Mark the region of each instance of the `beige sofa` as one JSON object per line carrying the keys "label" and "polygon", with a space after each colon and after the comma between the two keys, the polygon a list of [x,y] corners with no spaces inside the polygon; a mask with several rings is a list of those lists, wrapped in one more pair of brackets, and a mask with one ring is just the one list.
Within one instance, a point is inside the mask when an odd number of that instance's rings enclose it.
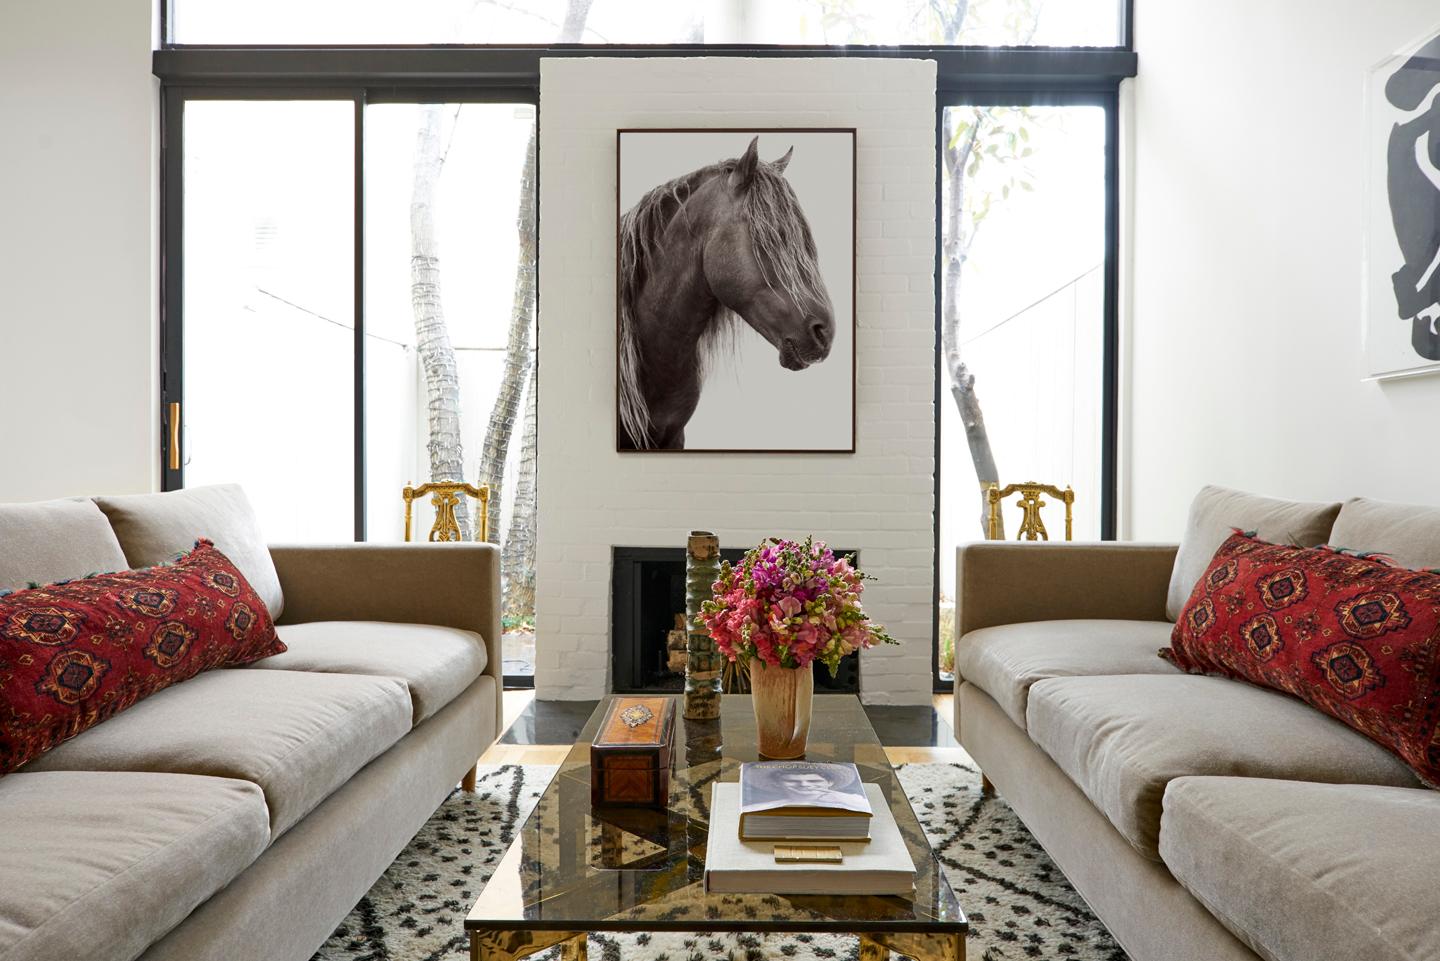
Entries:
{"label": "beige sofa", "polygon": [[176,534],[165,526],[188,515],[219,518],[199,533],[214,539],[281,614],[277,628],[289,651],[247,667],[212,671],[160,692],[0,779],[0,961],[131,961],[302,961],[312,955],[493,741],[500,725],[499,558],[493,546],[476,544],[295,546],[253,550],[248,507],[232,488],[109,501],[76,500],[0,506],[0,588],[17,588],[17,572],[45,581],[119,567]]}
{"label": "beige sofa", "polygon": [[[958,550],[955,726],[959,741],[1135,961],[1215,961],[1261,957],[1275,961],[1413,961],[1440,957],[1440,792],[1423,787],[1399,759],[1367,738],[1295,699],[1241,682],[1182,674],[1155,654],[1170,641],[1167,595],[1176,566],[1193,567],[1207,545],[1192,545],[1177,565],[1175,544],[1028,544],[981,542]],[[1326,515],[1320,540],[1359,550],[1386,551],[1407,567],[1440,567],[1440,510],[1355,499]]]}

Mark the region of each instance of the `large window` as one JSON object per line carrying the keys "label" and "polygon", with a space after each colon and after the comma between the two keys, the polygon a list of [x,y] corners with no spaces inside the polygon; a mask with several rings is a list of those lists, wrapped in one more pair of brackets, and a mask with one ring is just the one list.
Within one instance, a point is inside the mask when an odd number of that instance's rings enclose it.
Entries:
{"label": "large window", "polygon": [[173,0],[169,20],[170,40],[180,44],[471,44],[508,45],[562,42],[596,44],[930,44],[995,46],[1121,46],[1124,42],[1123,7],[1117,0],[814,0],[431,0],[404,3],[377,0]]}
{"label": "large window", "polygon": [[[506,673],[516,679],[533,674],[533,581],[535,510],[535,106],[524,102],[369,102],[369,91],[327,96],[175,91],[169,116],[182,145],[168,219],[183,239],[167,262],[166,401],[180,406],[182,463],[167,463],[167,487],[234,481],[245,485],[271,541],[402,540],[405,485],[441,480],[487,485],[493,494],[487,518],[468,504],[458,518],[467,539],[484,530],[503,551]],[[426,498],[415,505],[412,538],[425,540],[434,516]]]}
{"label": "large window", "polygon": [[[1115,98],[1120,80],[1135,73],[1126,0],[415,0],[165,0],[163,46],[154,56],[164,95],[163,451],[166,489],[217,481],[243,482],[273,540],[399,539],[403,532],[402,486],[436,479],[488,484],[495,493],[487,533],[503,548],[506,676],[514,683],[532,672],[537,362],[535,348],[537,111],[540,58],[578,56],[928,57],[938,75],[937,471],[936,683],[952,668],[954,546],[982,535],[980,492],[985,481],[1040,480],[1076,488],[1077,537],[1113,536],[1115,380]],[[421,506],[414,536],[423,539],[432,519]],[[468,535],[481,526],[473,512],[461,517]]]}

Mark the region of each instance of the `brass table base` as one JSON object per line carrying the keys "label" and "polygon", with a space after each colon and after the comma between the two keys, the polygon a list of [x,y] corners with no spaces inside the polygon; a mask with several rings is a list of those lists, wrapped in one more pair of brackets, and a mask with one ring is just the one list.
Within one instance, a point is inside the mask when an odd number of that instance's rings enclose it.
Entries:
{"label": "brass table base", "polygon": [[[561,946],[561,961],[587,961],[587,932],[526,930],[522,931],[471,931],[471,961],[517,961],[557,945]],[[937,934],[882,932],[859,933],[859,961],[888,961],[891,952],[919,961],[965,961],[965,936],[961,934]]]}
{"label": "brass table base", "polygon": [[564,961],[586,961],[586,944],[588,932],[527,930],[523,931],[472,931],[470,937],[470,951],[471,961],[516,961],[557,945],[561,946],[560,958]]}
{"label": "brass table base", "polygon": [[888,961],[891,952],[919,961],[966,961],[965,936],[961,934],[926,934],[920,933],[872,932],[859,935],[859,961]]}

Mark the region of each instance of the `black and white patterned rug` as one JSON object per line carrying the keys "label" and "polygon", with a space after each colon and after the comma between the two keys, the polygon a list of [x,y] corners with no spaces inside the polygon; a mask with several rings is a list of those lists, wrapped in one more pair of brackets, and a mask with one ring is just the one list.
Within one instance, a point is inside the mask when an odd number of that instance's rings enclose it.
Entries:
{"label": "black and white patterned rug", "polygon": [[[1125,955],[1002,798],[981,796],[978,769],[963,764],[914,764],[898,767],[898,775],[970,921],[967,955],[972,961],[1018,961],[1022,959],[1064,959],[1068,961],[1125,961]],[[453,793],[311,961],[464,961],[469,957],[462,921],[512,838],[556,769],[552,766],[482,766],[475,794]],[[587,954],[597,961],[753,961],[772,957],[800,961],[853,961],[859,955],[856,939],[833,935],[760,936],[737,934],[705,935],[660,933],[633,935],[591,934]]]}

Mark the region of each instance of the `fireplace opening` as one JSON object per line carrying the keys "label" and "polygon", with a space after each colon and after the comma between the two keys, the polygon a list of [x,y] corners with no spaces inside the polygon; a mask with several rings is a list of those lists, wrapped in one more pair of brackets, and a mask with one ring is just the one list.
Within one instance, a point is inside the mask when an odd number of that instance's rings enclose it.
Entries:
{"label": "fireplace opening", "polygon": [[[671,633],[684,630],[685,594],[685,548],[625,547],[612,547],[611,649],[613,689],[615,693],[678,693],[684,689],[683,658],[672,658]],[[859,657],[857,652],[844,658],[834,679],[824,664],[814,664],[816,693],[859,693]],[[737,562],[746,551],[735,548],[721,548],[722,559]],[[836,555],[856,552],[835,548]],[[679,634],[674,642],[683,650]]]}

